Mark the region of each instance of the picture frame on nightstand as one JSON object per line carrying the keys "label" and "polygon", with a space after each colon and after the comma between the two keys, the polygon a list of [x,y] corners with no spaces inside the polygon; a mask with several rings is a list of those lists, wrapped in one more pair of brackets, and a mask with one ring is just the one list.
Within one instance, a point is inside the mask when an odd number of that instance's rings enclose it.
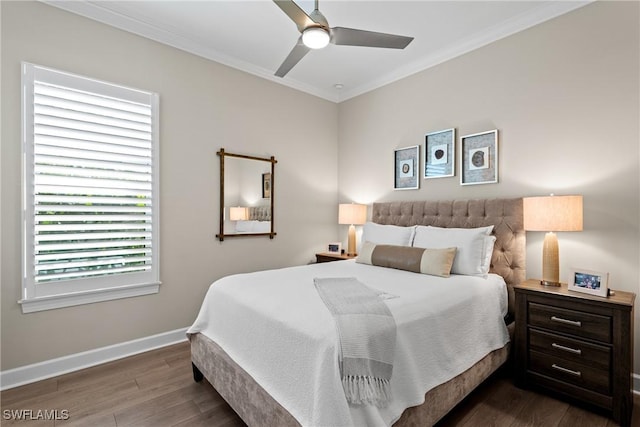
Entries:
{"label": "picture frame on nightstand", "polygon": [[342,250],[341,243],[339,242],[331,242],[333,243],[328,243],[326,247],[326,252],[333,254],[341,254],[341,248]]}
{"label": "picture frame on nightstand", "polygon": [[568,285],[568,290],[573,291],[581,292],[597,296],[604,297],[608,297],[608,281],[609,273],[577,268],[573,268],[570,272],[570,275]]}

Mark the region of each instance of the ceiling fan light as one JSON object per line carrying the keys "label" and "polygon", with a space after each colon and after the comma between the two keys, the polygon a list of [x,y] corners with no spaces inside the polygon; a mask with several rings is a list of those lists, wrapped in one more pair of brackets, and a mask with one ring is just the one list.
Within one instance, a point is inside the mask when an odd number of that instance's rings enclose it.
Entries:
{"label": "ceiling fan light", "polygon": [[330,38],[329,33],[324,29],[320,27],[312,27],[305,30],[302,35],[303,44],[312,49],[320,49],[325,47],[329,44]]}

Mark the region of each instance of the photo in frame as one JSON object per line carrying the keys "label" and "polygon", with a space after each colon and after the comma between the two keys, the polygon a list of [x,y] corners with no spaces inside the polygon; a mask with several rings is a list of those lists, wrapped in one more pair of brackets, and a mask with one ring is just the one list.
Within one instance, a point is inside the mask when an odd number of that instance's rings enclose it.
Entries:
{"label": "photo in frame", "polygon": [[451,177],[455,175],[455,128],[429,133],[425,135],[424,152],[423,177],[426,179],[432,178]]}
{"label": "photo in frame", "polygon": [[419,187],[418,171],[419,163],[419,146],[413,146],[400,149],[394,150],[394,189],[399,190],[418,189]]}
{"label": "photo in frame", "polygon": [[326,252],[336,254],[340,254],[342,249],[341,244],[340,242],[331,242],[333,243],[328,243],[326,248]]}
{"label": "photo in frame", "polygon": [[262,176],[262,198],[270,198],[271,196],[271,173],[263,173]]}
{"label": "photo in frame", "polygon": [[493,130],[484,132],[463,136],[460,139],[461,152],[460,159],[460,185],[466,185],[498,183],[498,130]]}
{"label": "photo in frame", "polygon": [[577,269],[575,268],[571,270],[568,285],[568,290],[581,292],[602,297],[608,297],[608,279],[609,275],[608,273],[584,269]]}

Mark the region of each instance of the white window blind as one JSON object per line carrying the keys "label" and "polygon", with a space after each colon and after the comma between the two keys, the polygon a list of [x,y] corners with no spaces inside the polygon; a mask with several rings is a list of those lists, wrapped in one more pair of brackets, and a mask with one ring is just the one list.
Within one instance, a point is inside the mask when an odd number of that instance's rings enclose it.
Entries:
{"label": "white window blind", "polygon": [[157,95],[24,63],[23,68],[25,181],[24,231],[25,239],[23,294],[23,312],[156,292],[159,282],[158,254],[157,109]]}

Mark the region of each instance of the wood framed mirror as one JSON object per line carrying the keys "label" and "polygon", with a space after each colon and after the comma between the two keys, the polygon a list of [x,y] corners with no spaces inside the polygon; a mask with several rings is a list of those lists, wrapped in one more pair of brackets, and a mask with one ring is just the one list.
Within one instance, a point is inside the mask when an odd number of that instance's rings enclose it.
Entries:
{"label": "wood framed mirror", "polygon": [[275,165],[277,161],[274,156],[266,158],[240,154],[230,153],[221,148],[217,154],[220,160],[220,193],[219,232],[216,236],[220,241],[232,237],[268,236],[272,239],[276,236],[274,225],[274,191]]}

